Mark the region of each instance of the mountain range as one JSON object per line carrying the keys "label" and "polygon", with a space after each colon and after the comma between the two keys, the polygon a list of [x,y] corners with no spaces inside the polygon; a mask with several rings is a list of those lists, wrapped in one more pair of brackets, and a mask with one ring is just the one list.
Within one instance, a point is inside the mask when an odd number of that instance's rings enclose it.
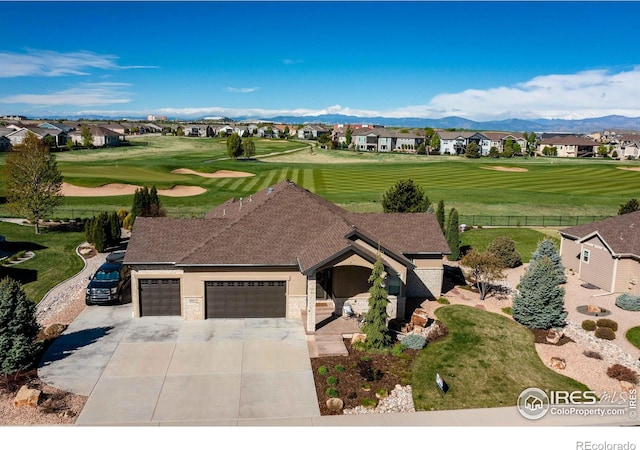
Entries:
{"label": "mountain range", "polygon": [[[549,132],[588,133],[606,130],[640,130],[640,117],[628,117],[617,115],[610,115],[596,118],[574,119],[511,119],[487,121],[477,121],[455,116],[437,119],[419,118],[362,117],[358,116],[335,114],[325,114],[310,116],[283,115],[271,117],[259,117],[241,116],[224,118],[235,121],[245,121],[250,120],[291,124],[318,123],[331,125],[336,124],[361,124],[380,125],[390,127],[451,129],[511,131],[516,132]],[[117,121],[114,117],[94,115],[92,116],[83,116],[84,119]],[[182,117],[174,120],[199,121],[204,117]],[[145,121],[147,117],[129,117],[129,121]],[[59,117],[48,117],[49,120],[63,118]],[[72,120],[77,118],[65,117]]]}

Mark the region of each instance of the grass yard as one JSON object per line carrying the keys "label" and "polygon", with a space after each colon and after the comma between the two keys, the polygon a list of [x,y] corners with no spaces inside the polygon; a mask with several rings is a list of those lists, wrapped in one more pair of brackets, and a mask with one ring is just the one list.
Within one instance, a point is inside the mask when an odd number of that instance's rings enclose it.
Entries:
{"label": "grass yard", "polygon": [[[474,216],[559,216],[607,216],[616,214],[619,205],[635,197],[640,199],[640,171],[618,170],[618,166],[638,166],[637,162],[549,158],[485,159],[472,160],[462,157],[367,153],[347,151],[310,150],[308,142],[260,139],[256,140],[257,158],[252,160],[229,160],[226,155],[226,141],[222,139],[177,137],[173,136],[137,136],[128,138],[133,145],[119,148],[61,152],[56,155],[65,181],[79,186],[94,187],[109,183],[127,183],[150,186],[154,184],[161,190],[177,185],[200,186],[208,192],[192,197],[161,197],[163,205],[170,215],[200,215],[231,197],[245,197],[287,178],[341,206],[356,212],[377,212],[382,210],[380,201],[385,191],[401,178],[411,178],[422,186],[432,202],[444,199],[446,210],[455,207],[464,223],[471,224]],[[92,209],[96,211],[130,208],[133,196],[114,196],[110,197],[69,197],[65,199],[64,210]],[[180,167],[202,172],[214,172],[221,169],[254,173],[254,177],[238,178],[212,178],[170,173]],[[527,169],[523,171],[486,170],[497,167]],[[72,212],[55,212],[60,217],[75,217]],[[5,206],[0,205],[0,214],[6,214]]]}
{"label": "grass yard", "polygon": [[[413,397],[417,410],[441,410],[514,406],[521,391],[530,387],[559,390],[587,390],[586,386],[574,380],[554,372],[541,361],[534,347],[534,336],[530,331],[506,317],[464,305],[450,305],[436,309],[436,316],[449,327],[449,335],[443,339],[430,344],[421,351],[414,362],[412,380]],[[449,390],[443,397],[435,383],[436,373],[440,374],[449,386]]]}
{"label": "grass yard", "polygon": [[528,263],[532,254],[536,249],[540,241],[547,237],[551,237],[558,248],[560,242],[557,235],[552,237],[547,234],[534,230],[526,228],[479,228],[466,231],[460,234],[462,246],[467,246],[480,252],[484,252],[492,241],[496,238],[502,236],[506,236],[510,238],[515,242],[516,250],[520,253],[523,263]]}
{"label": "grass yard", "polygon": [[49,289],[81,270],[83,266],[83,261],[75,252],[75,248],[85,240],[83,232],[50,231],[45,228],[41,228],[41,234],[35,235],[33,227],[4,222],[0,222],[0,234],[5,236],[7,243],[13,251],[26,250],[34,251],[35,256],[31,259],[10,267],[0,267],[0,279],[8,276],[21,282],[26,293],[35,303],[39,302]]}
{"label": "grass yard", "polygon": [[627,331],[626,336],[627,340],[633,344],[636,347],[640,349],[640,326],[639,326],[632,328]]}

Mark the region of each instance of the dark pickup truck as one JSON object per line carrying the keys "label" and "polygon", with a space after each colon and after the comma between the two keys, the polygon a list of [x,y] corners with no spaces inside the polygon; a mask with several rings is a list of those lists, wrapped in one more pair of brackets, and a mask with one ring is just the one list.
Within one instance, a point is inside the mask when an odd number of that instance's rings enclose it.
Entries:
{"label": "dark pickup truck", "polygon": [[85,302],[87,305],[98,304],[102,304],[123,303],[124,299],[128,298],[130,293],[130,270],[120,262],[111,262],[107,261],[99,267],[95,274],[91,277],[90,282],[86,289],[86,298]]}

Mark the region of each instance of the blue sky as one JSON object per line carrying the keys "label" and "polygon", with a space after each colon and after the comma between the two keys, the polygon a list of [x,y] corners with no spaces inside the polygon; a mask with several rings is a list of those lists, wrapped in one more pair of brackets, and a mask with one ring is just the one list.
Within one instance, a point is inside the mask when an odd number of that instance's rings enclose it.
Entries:
{"label": "blue sky", "polygon": [[441,118],[454,115],[477,120],[516,118],[580,118],[617,114],[640,117],[640,36],[635,22],[640,15],[640,2],[610,2],[298,2],[0,2],[3,18],[0,34],[0,115],[19,114],[34,117],[99,114],[121,118],[152,114],[179,117],[296,114],[342,113],[369,116]]}

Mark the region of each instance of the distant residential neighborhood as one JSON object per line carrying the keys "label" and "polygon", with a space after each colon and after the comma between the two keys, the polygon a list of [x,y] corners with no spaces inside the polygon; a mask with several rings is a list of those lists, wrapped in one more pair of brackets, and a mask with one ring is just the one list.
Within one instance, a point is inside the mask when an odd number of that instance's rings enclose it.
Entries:
{"label": "distant residential neighborhood", "polygon": [[515,157],[524,155],[569,158],[589,158],[606,157],[623,160],[632,160],[640,158],[640,130],[601,130],[586,134],[562,132],[549,132],[533,133],[509,131],[418,128],[400,128],[371,124],[325,124],[315,123],[293,124],[251,121],[234,121],[230,119],[213,119],[197,121],[170,121],[164,116],[147,116],[148,122],[126,120],[105,122],[84,120],[70,121],[36,120],[13,115],[0,118],[0,151],[10,151],[13,146],[20,144],[28,133],[33,133],[40,139],[47,141],[51,148],[60,149],[113,147],[126,144],[128,135],[159,134],[200,138],[227,137],[235,133],[242,138],[289,139],[316,141],[321,148],[344,149],[362,152],[394,152],[430,155],[454,155],[472,157]]}

